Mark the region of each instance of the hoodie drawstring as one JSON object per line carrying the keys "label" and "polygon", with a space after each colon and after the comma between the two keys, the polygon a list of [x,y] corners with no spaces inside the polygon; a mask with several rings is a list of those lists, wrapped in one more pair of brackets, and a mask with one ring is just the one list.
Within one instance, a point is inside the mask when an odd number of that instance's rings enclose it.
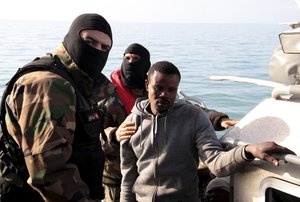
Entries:
{"label": "hoodie drawstring", "polygon": [[142,139],[143,141],[142,137],[143,133],[143,129],[142,125],[143,121],[143,114],[141,114],[140,119],[140,135],[141,133],[140,138],[140,142],[139,140],[140,147],[142,147],[143,149]]}
{"label": "hoodie drawstring", "polygon": [[152,118],[151,123],[152,121],[151,128],[151,145],[154,146],[154,141],[157,131],[157,116],[153,117],[155,116],[151,116],[151,120]]}
{"label": "hoodie drawstring", "polygon": [[167,143],[168,136],[167,129],[167,113],[166,116],[164,118],[164,130],[165,142],[165,146]]}

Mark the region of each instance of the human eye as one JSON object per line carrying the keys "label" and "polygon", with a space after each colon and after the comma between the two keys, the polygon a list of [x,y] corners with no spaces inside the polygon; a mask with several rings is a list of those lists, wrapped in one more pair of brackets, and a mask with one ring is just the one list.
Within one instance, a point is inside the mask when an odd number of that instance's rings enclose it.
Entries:
{"label": "human eye", "polygon": [[87,39],[84,40],[85,42],[86,43],[89,45],[92,45],[92,40]]}
{"label": "human eye", "polygon": [[83,39],[85,43],[93,47],[95,47],[95,40],[92,38],[88,37]]}
{"label": "human eye", "polygon": [[140,58],[141,57],[137,55],[133,55],[135,56],[132,56],[132,61],[135,62],[139,60]]}
{"label": "human eye", "polygon": [[158,86],[154,86],[153,89],[156,93],[158,93],[162,91],[164,89],[162,87]]}
{"label": "human eye", "polygon": [[179,89],[177,88],[170,88],[169,91],[171,93],[173,93],[177,91]]}
{"label": "human eye", "polygon": [[101,49],[106,52],[110,51],[110,48],[112,48],[108,45],[101,45]]}
{"label": "human eye", "polygon": [[127,55],[125,55],[124,58],[124,60],[128,60],[129,61],[131,57]]}

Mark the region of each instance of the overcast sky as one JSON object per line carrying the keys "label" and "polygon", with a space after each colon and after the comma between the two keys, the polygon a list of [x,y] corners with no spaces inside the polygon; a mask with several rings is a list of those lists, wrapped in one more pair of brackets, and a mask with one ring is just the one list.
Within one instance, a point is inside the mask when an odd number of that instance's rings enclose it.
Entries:
{"label": "overcast sky", "polygon": [[300,9],[294,0],[46,0],[2,0],[0,4],[0,19],[13,19],[58,20],[70,21],[80,14],[90,12],[95,12],[101,14],[110,22],[180,22],[203,23],[278,23],[294,21],[300,21]]}

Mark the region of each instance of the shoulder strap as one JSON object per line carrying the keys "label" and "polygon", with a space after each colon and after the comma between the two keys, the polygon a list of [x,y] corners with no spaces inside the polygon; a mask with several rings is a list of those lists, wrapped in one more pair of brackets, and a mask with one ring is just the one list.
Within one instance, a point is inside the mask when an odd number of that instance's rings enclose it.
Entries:
{"label": "shoulder strap", "polygon": [[43,71],[43,70],[52,72],[57,74],[61,76],[71,83],[72,87],[75,89],[78,100],[79,109],[83,109],[83,108],[88,106],[88,102],[84,99],[79,90],[76,86],[73,80],[70,76],[69,74],[63,66],[63,65],[60,60],[57,56],[52,57],[51,53],[46,55],[46,56],[36,58],[31,62],[18,69],[18,70],[8,83],[6,84],[6,88],[3,93],[1,101],[1,107],[0,116],[3,117],[1,116],[5,114],[5,101],[7,96],[11,91],[15,82],[22,76],[27,73],[33,72],[36,71]]}

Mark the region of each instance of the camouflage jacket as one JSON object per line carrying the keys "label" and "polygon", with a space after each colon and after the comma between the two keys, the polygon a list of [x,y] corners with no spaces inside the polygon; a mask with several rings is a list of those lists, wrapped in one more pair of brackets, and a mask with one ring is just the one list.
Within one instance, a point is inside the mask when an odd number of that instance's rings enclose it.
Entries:
{"label": "camouflage jacket", "polygon": [[120,124],[124,121],[127,116],[125,109],[117,93],[113,93],[110,97],[99,102],[100,108],[105,109],[105,121],[104,123],[105,133],[107,137],[107,143],[101,137],[102,147],[105,154],[105,160],[103,178],[103,183],[106,184],[116,185],[120,185],[122,176],[120,169],[120,147],[119,143],[115,140],[115,132]]}
{"label": "camouflage jacket", "polygon": [[[75,165],[68,162],[72,153],[72,145],[76,124],[75,117],[77,101],[75,91],[71,84],[66,80],[58,75],[47,71],[36,71],[24,75],[18,79],[14,86],[12,91],[6,100],[6,108],[7,112],[5,118],[8,131],[21,148],[25,156],[25,162],[30,176],[26,182],[39,191],[45,201],[69,201],[76,195],[80,195],[84,197],[79,201],[87,201],[89,192],[88,188],[81,179],[77,168]],[[73,63],[62,44],[52,53],[58,56],[64,64],[77,85],[80,91],[87,99],[91,103],[97,104],[98,101],[112,94],[114,87],[104,75],[95,83]]]}

